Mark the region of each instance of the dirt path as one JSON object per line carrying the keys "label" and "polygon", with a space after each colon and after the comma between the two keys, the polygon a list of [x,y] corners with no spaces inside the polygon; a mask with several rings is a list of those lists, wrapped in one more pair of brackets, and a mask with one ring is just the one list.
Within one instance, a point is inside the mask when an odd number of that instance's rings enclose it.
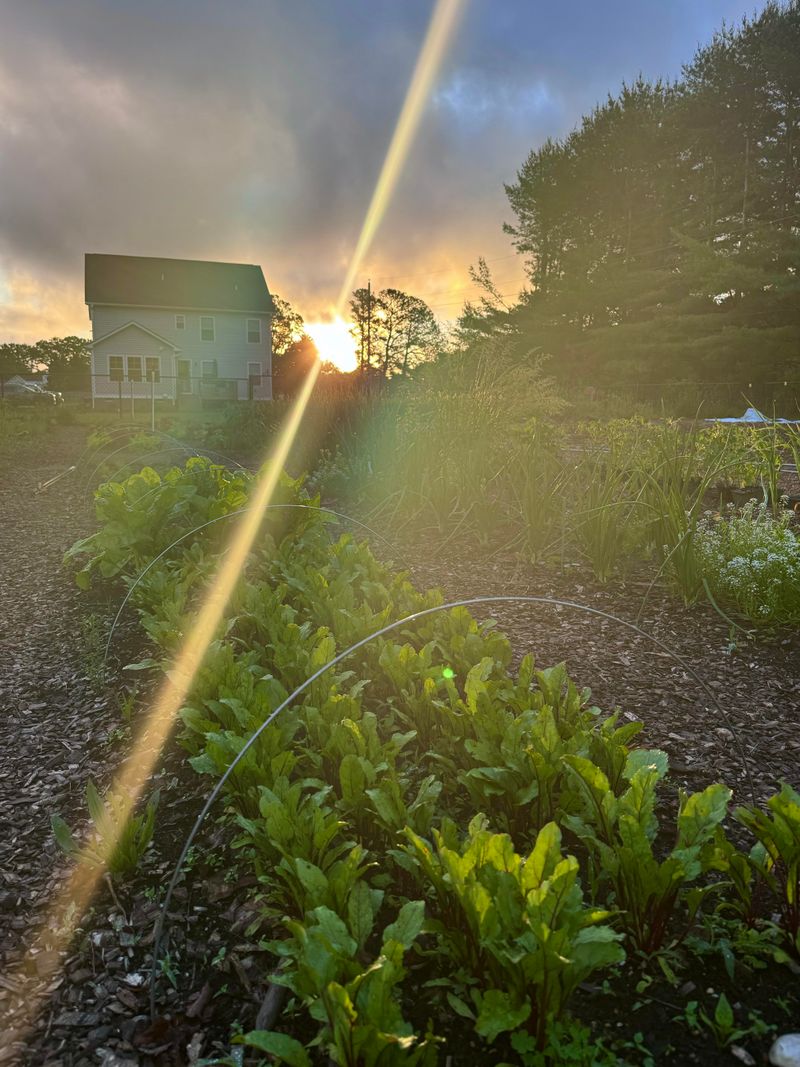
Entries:
{"label": "dirt path", "polygon": [[[0,753],[0,1062],[15,1059],[21,1051],[12,1028],[20,1006],[41,990],[46,961],[26,953],[30,934],[41,926],[57,879],[67,865],[54,844],[49,820],[53,812],[74,820],[82,809],[85,780],[102,772],[105,740],[115,715],[92,679],[92,633],[86,622],[87,608],[61,564],[64,549],[91,529],[91,511],[72,475],[39,495],[36,486],[60,473],[81,453],[86,437],[82,427],[57,427],[48,436],[16,445],[0,454]],[[60,969],[50,983],[54,991],[63,981]]]}

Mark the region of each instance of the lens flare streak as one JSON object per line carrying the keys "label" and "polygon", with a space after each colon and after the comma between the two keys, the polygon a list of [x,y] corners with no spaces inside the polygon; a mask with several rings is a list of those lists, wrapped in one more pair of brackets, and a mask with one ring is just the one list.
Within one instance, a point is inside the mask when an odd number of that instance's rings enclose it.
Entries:
{"label": "lens flare streak", "polygon": [[[130,756],[115,781],[113,791],[125,801],[115,831],[102,842],[101,857],[107,861],[154,768],[198,670],[224,616],[227,605],[264,518],[265,508],[272,496],[301,423],[319,372],[319,363],[315,362],[287,419],[271,459],[257,479],[251,501],[251,510],[242,516],[209,593],[148,716]],[[434,80],[465,0],[437,0],[412,78],[339,298],[334,318],[344,309],[359,269],[379,227],[398,180]],[[58,952],[69,944],[106,870],[89,862],[85,850],[54,899],[46,917],[27,950],[28,959],[36,955],[40,979],[51,977],[58,968]],[[30,995],[24,1004],[24,1017],[14,1019],[16,1040],[34,1023],[45,992]],[[45,990],[44,980],[37,988]]]}
{"label": "lens flare streak", "polygon": [[412,78],[388,151],[366,215],[364,223],[339,296],[338,307],[340,311],[345,307],[364,259],[371,245],[392,196],[433,84],[464,5],[464,0],[438,0]]}

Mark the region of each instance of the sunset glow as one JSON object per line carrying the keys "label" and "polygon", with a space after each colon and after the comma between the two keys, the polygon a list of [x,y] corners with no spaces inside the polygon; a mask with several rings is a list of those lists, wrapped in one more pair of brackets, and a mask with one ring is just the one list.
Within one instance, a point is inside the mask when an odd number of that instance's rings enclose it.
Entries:
{"label": "sunset glow", "polygon": [[355,370],[357,365],[356,342],[346,321],[338,315],[329,322],[305,324],[305,329],[316,345],[321,362],[331,362],[339,371],[348,372]]}

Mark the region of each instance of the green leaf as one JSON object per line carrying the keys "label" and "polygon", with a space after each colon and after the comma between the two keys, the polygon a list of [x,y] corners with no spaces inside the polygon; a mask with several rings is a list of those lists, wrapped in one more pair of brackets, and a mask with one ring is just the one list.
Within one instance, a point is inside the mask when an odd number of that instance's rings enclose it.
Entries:
{"label": "green leaf", "polygon": [[91,818],[97,828],[100,829],[107,818],[107,812],[93,781],[89,779],[86,786],[86,796],[87,804]]}
{"label": "green leaf", "polygon": [[351,803],[356,802],[363,796],[366,785],[366,777],[358,756],[348,752],[341,760],[339,771],[340,782],[343,799]]}
{"label": "green leaf", "polygon": [[304,859],[298,857],[293,861],[299,879],[313,901],[321,901],[328,889],[328,880],[320,868]]}
{"label": "green leaf", "polygon": [[424,920],[424,910],[425,906],[423,901],[408,901],[401,909],[395,922],[386,927],[383,933],[383,943],[393,939],[409,949],[421,931]]}
{"label": "green leaf", "polygon": [[634,749],[628,753],[623,774],[628,781],[643,767],[654,769],[657,773],[658,780],[664,778],[668,771],[668,756],[664,751],[656,749]]}
{"label": "green leaf", "polygon": [[51,815],[51,825],[56,841],[59,846],[66,854],[71,855],[78,851],[78,846],[69,827],[63,819],[57,815]]}
{"label": "green leaf", "polygon": [[734,1023],[734,1016],[732,1008],[725,994],[721,993],[715,1010],[714,1017],[715,1022],[721,1030],[726,1032],[732,1030]]}
{"label": "green leaf", "polygon": [[366,882],[360,881],[353,887],[348,900],[348,920],[351,933],[358,943],[359,948],[363,948],[372,930],[374,922],[373,901],[372,892]]}
{"label": "green leaf", "polygon": [[311,1060],[303,1045],[295,1039],[287,1035],[277,1032],[255,1030],[234,1038],[234,1044],[245,1045],[276,1056],[290,1067],[311,1067]]}
{"label": "green leaf", "polygon": [[372,800],[378,817],[389,827],[400,829],[406,821],[407,813],[396,783],[389,780],[384,780],[379,788],[370,789],[366,791],[367,796]]}
{"label": "green leaf", "polygon": [[539,831],[534,848],[524,865],[524,886],[525,890],[536,888],[546,879],[560,857],[561,832],[555,822],[549,822]]}
{"label": "green leaf", "polygon": [[450,1005],[457,1014],[474,1022],[475,1020],[475,1015],[471,1008],[460,998],[451,992],[447,992],[446,999]]}
{"label": "green leaf", "polygon": [[718,824],[724,819],[732,792],[729,788],[720,783],[709,785],[703,792],[693,794],[686,798],[681,807],[678,817],[679,846],[684,848],[702,844],[709,838]]}
{"label": "green leaf", "polygon": [[339,953],[345,955],[353,955],[357,949],[356,943],[350,935],[344,922],[335,912],[324,906],[320,906],[313,909],[311,913],[320,930],[333,948]]}
{"label": "green leaf", "polygon": [[159,667],[159,661],[153,658],[146,658],[146,659],[125,665],[122,670],[131,672],[148,670]]}
{"label": "green leaf", "polygon": [[521,1005],[514,1003],[509,993],[496,989],[490,989],[481,997],[479,1014],[475,1027],[476,1032],[491,1043],[501,1032],[515,1029],[520,1026],[528,1019],[531,1009],[530,1002],[526,999]]}

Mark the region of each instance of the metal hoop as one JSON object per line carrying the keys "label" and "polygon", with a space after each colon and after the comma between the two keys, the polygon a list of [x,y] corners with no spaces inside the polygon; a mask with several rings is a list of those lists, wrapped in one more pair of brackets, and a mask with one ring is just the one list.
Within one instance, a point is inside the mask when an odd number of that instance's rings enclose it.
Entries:
{"label": "metal hoop", "polygon": [[319,668],[289,695],[265,720],[254,732],[235,756],[208,796],[189,833],[173,870],[154,930],[153,955],[150,979],[150,1000],[151,1014],[155,1017],[155,994],[158,961],[166,916],[184,861],[205,818],[237,765],[268,726],[301,694],[329,669],[372,641],[403,626],[439,612],[481,604],[512,603],[546,604],[584,612],[619,624],[645,638],[668,655],[691,676],[708,697],[731,732],[742,762],[752,800],[755,804],[755,791],[747,759],[732,723],[710,688],[697,672],[676,653],[661,641],[635,624],[593,607],[562,599],[531,595],[499,595],[477,597],[458,600],[421,610],[385,626],[356,642]]}

